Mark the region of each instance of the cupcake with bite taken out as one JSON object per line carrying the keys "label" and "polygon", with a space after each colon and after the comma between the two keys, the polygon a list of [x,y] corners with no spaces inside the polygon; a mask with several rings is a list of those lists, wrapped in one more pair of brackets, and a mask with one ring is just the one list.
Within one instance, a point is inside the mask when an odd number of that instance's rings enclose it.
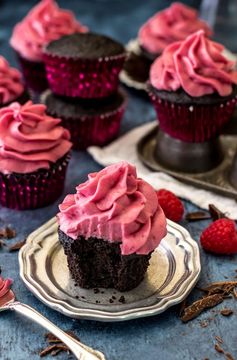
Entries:
{"label": "cupcake with bite taken out", "polygon": [[41,0],[26,16],[22,21],[15,26],[10,40],[10,44],[17,54],[27,86],[36,92],[40,92],[48,87],[46,77],[45,70],[42,58],[43,57],[42,52],[44,47],[51,41],[59,38],[64,35],[79,32],[86,32],[87,28],[77,21],[73,13],[67,10],[61,9],[54,0]]}
{"label": "cupcake with bite taken out", "polygon": [[235,68],[235,62],[228,60],[223,53],[224,47],[220,44],[212,41],[205,37],[205,32],[201,30],[189,36],[183,41],[176,42],[168,46],[163,52],[161,56],[154,61],[150,71],[150,78],[149,93],[156,110],[161,130],[168,134],[172,137],[187,142],[206,142],[220,134],[223,127],[228,121],[235,108],[237,91],[237,72]]}
{"label": "cupcake with bite taken out", "polygon": [[0,108],[8,105],[12,102],[16,101],[22,104],[29,100],[29,96],[24,86],[22,81],[20,72],[16,69],[10,66],[6,59],[2,56],[0,56]]}
{"label": "cupcake with bite taken out", "polygon": [[46,107],[41,104],[34,104],[30,101],[22,105],[16,102],[7,107],[0,109],[0,203],[4,206],[15,209],[32,209],[45,206],[55,201],[61,194],[63,190],[65,177],[71,145],[69,132],[60,125],[61,120],[49,116],[45,114]]}
{"label": "cupcake with bite taken out", "polygon": [[123,160],[122,162],[109,166],[96,173],[89,174],[86,182],[79,185],[76,189],[76,193],[67,195],[63,202],[59,207],[60,211],[57,216],[59,225],[59,238],[67,257],[68,265],[71,275],[78,285],[85,288],[103,287],[107,288],[111,287],[121,291],[129,290],[137,286],[143,279],[146,272],[151,254],[166,234],[166,219],[157,199],[155,190],[145,181],[137,177],[135,167]]}

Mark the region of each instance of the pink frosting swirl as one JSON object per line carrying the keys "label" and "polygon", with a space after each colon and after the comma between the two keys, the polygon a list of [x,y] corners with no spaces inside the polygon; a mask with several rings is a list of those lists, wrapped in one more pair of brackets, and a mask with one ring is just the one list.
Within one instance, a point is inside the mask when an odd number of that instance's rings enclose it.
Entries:
{"label": "pink frosting swirl", "polygon": [[103,238],[110,242],[120,242],[121,251],[123,255],[128,255],[133,253],[142,254],[148,254],[158,246],[161,240],[166,234],[166,220],[163,211],[159,205],[155,191],[148,183],[137,177],[136,171],[135,167],[125,161],[109,166],[97,173],[88,174],[88,181],[80,185],[76,189],[76,194],[71,194],[67,196],[59,207],[60,211],[57,216],[61,230],[73,239],[77,239],[78,236]]}
{"label": "pink frosting swirl", "polygon": [[6,279],[4,280],[0,275],[0,298],[4,297],[9,291],[10,289],[11,283],[12,285],[12,280],[10,279]]}
{"label": "pink frosting swirl", "polygon": [[143,25],[139,31],[138,37],[140,45],[148,51],[153,54],[158,55],[164,50],[166,46],[176,41],[183,40],[189,35],[201,29],[205,31],[206,36],[209,36],[213,33],[206,23],[198,18],[198,12],[194,9],[183,4],[178,2],[174,2],[176,3],[172,3],[170,7],[162,11],[157,13],[152,17]]}
{"label": "pink frosting swirl", "polygon": [[0,56],[0,102],[1,104],[5,104],[15,100],[23,93],[24,89],[24,88],[23,84],[21,80],[21,76],[20,72],[16,69],[9,66],[9,64],[6,59],[2,56]]}
{"label": "pink frosting swirl", "polygon": [[45,112],[46,108],[45,105],[39,104],[35,105],[30,101],[23,105],[16,102],[7,107],[0,109],[0,171],[5,174],[14,172],[17,173],[30,173],[40,169],[48,169],[51,163],[55,163],[59,159],[71,150],[70,133],[60,125],[61,120],[47,116]]}
{"label": "pink frosting swirl", "polygon": [[60,9],[54,0],[43,0],[32,9],[22,21],[15,26],[10,42],[11,46],[25,58],[34,61],[42,61],[42,50],[45,45],[52,41],[60,38],[61,36],[71,34],[77,32],[86,32],[88,29],[77,21],[74,15],[71,11]]}
{"label": "pink frosting swirl", "polygon": [[201,30],[187,37],[184,41],[174,43],[167,47],[159,58],[152,64],[150,72],[150,82],[156,89],[160,90],[175,91],[181,88],[188,94],[193,97],[198,97],[216,92],[221,96],[229,96],[233,90],[233,84],[237,84],[237,71],[235,71],[235,62],[227,59],[223,54],[224,47],[220,44],[207,39],[204,32]]}

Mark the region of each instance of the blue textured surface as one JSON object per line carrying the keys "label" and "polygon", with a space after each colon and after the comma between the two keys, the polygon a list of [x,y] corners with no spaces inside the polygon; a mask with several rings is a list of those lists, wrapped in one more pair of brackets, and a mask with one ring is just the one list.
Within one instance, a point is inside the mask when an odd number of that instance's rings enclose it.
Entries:
{"label": "blue textured surface", "polygon": [[[139,359],[154,360],[186,360],[195,359],[199,360],[207,358],[211,360],[224,358],[214,350],[215,336],[221,336],[224,341],[223,347],[237,358],[237,339],[236,322],[237,306],[234,300],[226,300],[225,305],[233,309],[235,313],[232,317],[226,318],[220,315],[219,311],[224,305],[217,306],[214,312],[209,311],[187,324],[182,324],[178,316],[179,306],[175,307],[158,316],[121,323],[104,323],[72,320],[48,308],[34,297],[25,287],[19,278],[17,253],[10,253],[5,250],[0,250],[0,263],[4,275],[14,278],[14,284],[13,288],[19,300],[32,306],[47,317],[61,328],[73,330],[81,339],[84,343],[99,349],[105,353],[108,360],[135,360]],[[148,0],[126,1],[119,0],[115,1],[102,0],[87,1],[66,0],[58,2],[63,6],[73,9],[82,22],[88,25],[95,31],[111,35],[125,43],[131,38],[135,36],[138,28],[154,11],[171,3],[167,1]],[[14,313],[2,313],[0,317],[0,360],[12,360],[39,359],[38,351],[45,346],[44,333],[43,329]],[[17,238],[9,241],[9,244],[22,239],[56,213],[58,203],[62,200],[63,196],[55,204],[46,208],[33,211],[18,212],[0,208],[0,226],[8,224],[17,230]],[[7,57],[10,62],[15,62],[8,44],[12,26],[22,17],[35,2],[31,1],[2,2],[0,4],[0,53]],[[203,269],[200,281],[200,286],[213,281],[219,281],[227,278],[232,279],[236,274],[236,257],[215,257],[201,252]],[[100,166],[85,152],[74,153],[70,165],[64,194],[74,190],[75,185],[85,180],[88,172],[99,170]],[[151,106],[147,101],[131,95],[129,101],[129,105],[122,125],[121,134],[137,125],[154,119],[154,113]],[[202,229],[207,225],[208,221],[202,221],[193,224],[183,223],[197,241]],[[211,317],[210,322],[207,328],[200,327],[200,321]],[[194,211],[196,207],[185,201],[186,211]],[[68,359],[68,354],[59,354],[57,359]],[[189,1],[193,5],[197,5],[198,1]],[[16,4],[17,10],[12,7]]]}

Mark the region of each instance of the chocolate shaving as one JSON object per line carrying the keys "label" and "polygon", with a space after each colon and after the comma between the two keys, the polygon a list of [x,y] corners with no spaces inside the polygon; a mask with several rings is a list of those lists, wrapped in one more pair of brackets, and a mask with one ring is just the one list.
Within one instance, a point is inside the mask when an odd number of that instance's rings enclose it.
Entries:
{"label": "chocolate shaving", "polygon": [[207,293],[209,294],[207,295],[218,294],[216,293],[221,294],[228,295],[232,293],[237,285],[237,281],[225,281],[223,282],[219,282],[213,283],[208,286],[204,288],[200,289],[201,290]]}
{"label": "chocolate shaving", "polygon": [[[54,335],[51,333],[46,333],[45,336],[47,340],[50,345],[49,345],[39,353],[40,357],[43,357],[49,354],[52,356],[56,356],[57,355],[62,351],[64,351],[70,353],[70,349],[59,339]],[[66,331],[66,333],[75,339],[79,341],[81,340],[73,333],[73,332],[69,330],[70,331]]]}
{"label": "chocolate shaving", "polygon": [[189,306],[184,309],[184,313],[181,317],[182,322],[187,322],[195,318],[207,308],[211,308],[217,305],[223,301],[223,296],[220,294],[212,294],[214,295],[209,295],[203,298],[196,301]]}
{"label": "chocolate shaving", "polygon": [[5,246],[6,246],[6,243],[2,240],[0,240],[0,249]]}
{"label": "chocolate shaving", "polygon": [[195,211],[197,212],[193,212],[187,213],[185,218],[186,220],[191,222],[192,221],[198,221],[202,220],[209,219],[211,218],[210,214],[206,213],[208,212],[200,211]]}
{"label": "chocolate shaving", "polygon": [[[57,344],[51,345],[47,347],[38,354],[40,355],[38,356],[43,357],[54,352],[54,356],[60,352],[61,351],[69,351],[68,347],[65,344],[64,346],[61,342],[61,344]],[[56,351],[59,350],[60,350],[60,351]]]}
{"label": "chocolate shaving", "polygon": [[4,228],[0,228],[0,238],[11,239],[15,237],[16,235],[16,231],[13,229],[7,226]]}
{"label": "chocolate shaving", "polygon": [[181,304],[180,307],[179,314],[180,318],[183,314],[184,310],[186,307],[187,303],[187,299],[184,299]]}
{"label": "chocolate shaving", "polygon": [[18,250],[22,248],[21,247],[25,244],[26,240],[21,241],[17,242],[16,243],[12,245],[8,248],[10,252],[13,252]]}
{"label": "chocolate shaving", "polygon": [[226,353],[224,351],[218,343],[216,343],[215,346],[215,350],[219,353],[224,353],[222,354]]}
{"label": "chocolate shaving", "polygon": [[215,336],[215,340],[216,339],[218,343],[223,344],[223,339],[221,337],[217,336]]}
{"label": "chocolate shaving", "polygon": [[237,300],[237,290],[235,288],[233,291],[233,295],[236,300]]}
{"label": "chocolate shaving", "polygon": [[233,314],[233,310],[226,308],[225,308],[220,311],[221,315],[228,317],[229,316]]}
{"label": "chocolate shaving", "polygon": [[226,214],[221,211],[213,204],[209,204],[209,211],[211,216],[214,221],[222,218],[227,218]]}
{"label": "chocolate shaving", "polygon": [[225,354],[226,360],[235,360],[231,354],[227,352]]}

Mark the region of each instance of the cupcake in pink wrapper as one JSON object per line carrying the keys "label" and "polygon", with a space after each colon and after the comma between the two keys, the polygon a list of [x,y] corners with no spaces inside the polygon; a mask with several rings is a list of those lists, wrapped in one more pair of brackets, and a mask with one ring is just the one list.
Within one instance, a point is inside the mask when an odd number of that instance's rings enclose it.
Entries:
{"label": "cupcake in pink wrapper", "polygon": [[147,182],[137,177],[135,166],[123,161],[107,167],[96,173],[89,174],[87,181],[76,187],[76,193],[67,195],[59,207],[60,211],[57,216],[59,225],[59,239],[64,249],[71,275],[78,285],[84,288],[112,287],[120,291],[126,291],[138,286],[143,279],[149,264],[150,257],[167,233],[165,216],[159,204],[155,190]]}
{"label": "cupcake in pink wrapper", "polygon": [[44,59],[49,86],[53,93],[57,95],[90,99],[108,97],[117,91],[119,80],[118,76],[123,66],[126,57],[126,53],[122,44],[106,36],[92,33],[77,33],[64,36],[59,39],[52,42],[47,46],[44,52]]}
{"label": "cupcake in pink wrapper", "polygon": [[115,139],[119,133],[120,125],[127,103],[127,97],[124,91],[120,90],[108,99],[95,100],[77,99],[67,99],[55,95],[50,91],[48,90],[42,94],[41,100],[46,106],[48,114],[54,117],[59,117],[62,121],[62,125],[70,131],[72,144],[75,150],[82,150],[92,145],[103,146]]}
{"label": "cupcake in pink wrapper", "polygon": [[64,186],[64,181],[71,147],[70,136],[69,132],[60,125],[61,120],[49,116],[45,114],[46,107],[41,104],[35,105],[30,101],[22,105],[16,102],[0,110],[0,203],[4,206],[15,209],[32,209],[45,206],[55,201],[62,193]]}
{"label": "cupcake in pink wrapper", "polygon": [[150,73],[150,78],[149,93],[156,110],[161,129],[173,137],[188,142],[204,142],[214,138],[221,133],[223,127],[228,121],[234,110],[237,99],[237,72],[235,69],[235,62],[228,60],[223,54],[223,46],[206,38],[204,31],[201,30],[189,36],[186,40],[173,43],[166,48],[160,57],[156,59],[151,68]]}
{"label": "cupcake in pink wrapper", "polygon": [[29,100],[29,96],[24,86],[22,81],[20,72],[16,69],[10,66],[6,59],[2,56],[0,56],[0,108],[8,105],[12,102],[16,101],[22,104]]}
{"label": "cupcake in pink wrapper", "polygon": [[202,29],[206,36],[210,36],[212,32],[207,23],[198,18],[198,12],[194,9],[179,2],[174,2],[167,8],[157,13],[152,17],[140,28],[138,36],[139,45],[144,54],[148,57],[153,60],[162,53],[165,48],[172,43],[177,41],[184,40],[189,35],[197,31]]}
{"label": "cupcake in pink wrapper", "polygon": [[71,11],[60,9],[56,2],[53,0],[41,0],[26,16],[22,21],[15,26],[10,41],[11,46],[16,52],[20,62],[25,80],[28,87],[37,92],[41,92],[48,87],[44,65],[42,59],[42,51],[43,47],[53,40],[57,39],[64,35],[79,32],[83,32],[87,31],[87,28],[77,21],[74,15]]}

